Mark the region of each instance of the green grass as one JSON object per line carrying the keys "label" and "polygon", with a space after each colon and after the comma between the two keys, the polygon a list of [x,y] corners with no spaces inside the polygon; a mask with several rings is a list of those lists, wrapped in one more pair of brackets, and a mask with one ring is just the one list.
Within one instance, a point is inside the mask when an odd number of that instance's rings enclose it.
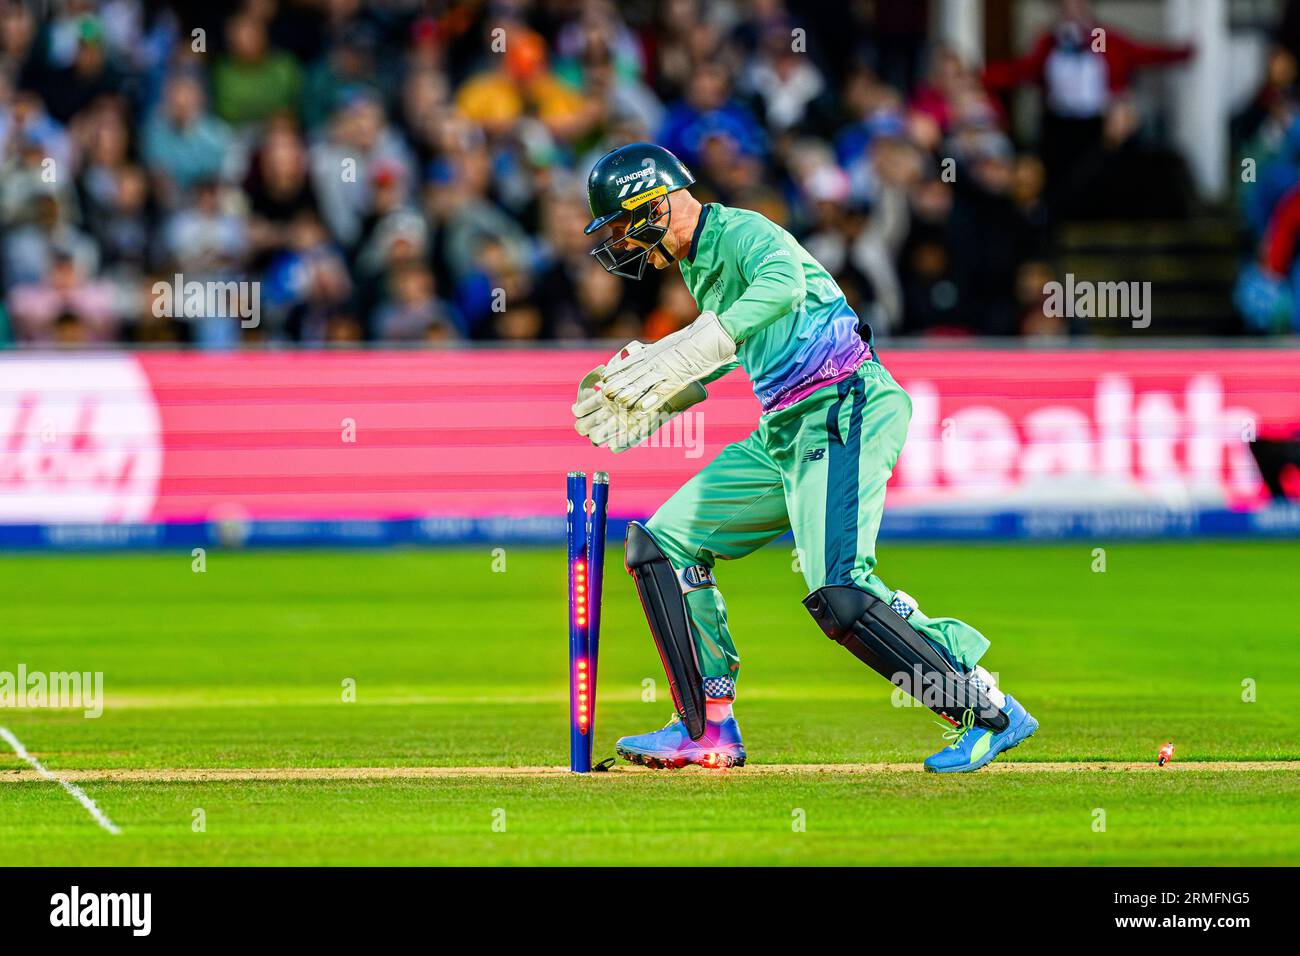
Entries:
{"label": "green grass", "polygon": [[[189,553],[0,558],[0,671],[103,671],[108,701],[99,720],[72,711],[0,709],[0,718],[50,769],[558,765],[567,763],[563,558],[555,550],[509,549],[503,574],[486,548],[455,551],[254,553],[209,551],[206,574],[192,574]],[[1300,769],[1293,771],[1216,770],[1126,773],[1022,771],[935,778],[918,774],[614,774],[586,779],[555,777],[233,782],[88,782],[82,786],[124,830],[109,837],[54,783],[0,783],[0,864],[125,864],[931,863],[1100,864],[1284,863],[1300,856]],[[1116,543],[1106,543],[1107,572],[1092,573],[1094,543],[1052,546],[887,544],[880,573],[918,598],[926,611],[963,616],[994,640],[985,662],[1042,722],[1042,731],[1013,754],[1016,761],[1152,761],[1161,742],[1175,741],[1178,761],[1300,760],[1300,630],[1294,594],[1300,563],[1293,543]],[[753,763],[918,762],[941,743],[929,712],[891,706],[889,686],[820,634],[799,603],[804,587],[780,544],[718,571],[744,660],[737,711]],[[632,588],[611,554],[604,609],[596,751],[612,755],[615,737],[659,726],[668,717],[667,687]],[[0,743],[0,773],[25,766]],[[194,809],[206,812],[206,833],[190,829]],[[356,682],[356,703],[341,700],[345,678]],[[642,701],[646,679],[656,681],[658,702]],[[1106,831],[1093,832],[1097,809],[1106,811]],[[1257,688],[1254,703],[1241,699],[1247,679]],[[806,831],[791,829],[796,809],[806,816]],[[505,833],[492,829],[497,810],[504,811]]]}

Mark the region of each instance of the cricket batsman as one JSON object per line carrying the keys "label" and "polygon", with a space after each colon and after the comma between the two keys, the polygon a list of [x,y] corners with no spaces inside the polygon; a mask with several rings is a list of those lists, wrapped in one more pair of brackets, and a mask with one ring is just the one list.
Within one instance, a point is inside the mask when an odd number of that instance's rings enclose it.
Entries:
{"label": "cricket batsman", "polygon": [[733,709],[740,661],[713,572],[716,560],[737,560],[792,529],[809,592],[803,603],[820,629],[868,666],[944,718],[947,745],[924,761],[927,771],[973,772],[1034,733],[1039,723],[978,664],[990,644],[978,630],[957,619],[927,615],[907,593],[890,589],[877,575],[875,546],[888,479],[906,440],[912,401],[878,360],[869,328],[862,325],[831,276],[783,229],[756,212],[699,202],[689,191],[695,180],[683,163],[663,147],[639,142],[610,151],[597,162],[588,178],[589,234],[610,230],[592,254],[610,274],[639,280],[646,268],[677,265],[701,313],[690,325],[649,345],[633,341],[583,379],[573,410],[579,434],[620,453],[706,397],[708,383],[743,365],[763,409],[755,432],[728,447],[666,502],[645,525],[630,524],[624,553],[668,677],[677,713],[663,730],[619,739],[617,750],[624,759],[656,768],[742,765],[747,757]]}

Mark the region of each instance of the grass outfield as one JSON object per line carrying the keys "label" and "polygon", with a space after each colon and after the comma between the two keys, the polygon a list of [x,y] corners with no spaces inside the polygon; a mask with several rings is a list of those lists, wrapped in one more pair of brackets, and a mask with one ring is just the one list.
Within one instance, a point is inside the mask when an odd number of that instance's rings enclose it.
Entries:
{"label": "grass outfield", "polygon": [[[725,773],[474,774],[404,772],[402,768],[551,767],[567,763],[564,569],[559,550],[508,549],[505,573],[494,572],[491,549],[385,552],[208,552],[206,573],[194,574],[189,554],[0,557],[0,671],[103,671],[107,706],[98,720],[68,710],[0,709],[0,722],[53,772],[67,772],[123,831],[111,837],[58,784],[38,779],[0,742],[0,864],[308,864],[731,863],[1282,864],[1300,859],[1300,768],[1259,767],[1258,762],[1300,761],[1300,633],[1295,594],[1300,563],[1294,543],[1115,543],[1106,544],[1107,572],[1093,574],[1093,543],[1054,546],[885,544],[881,572],[933,613],[955,613],[980,627],[994,642],[985,662],[1042,722],[1040,733],[1012,753],[1017,768],[942,778],[910,770],[941,743],[929,712],[891,706],[889,686],[820,634],[799,603],[804,591],[786,545],[718,569],[744,659],[738,712],[753,766]],[[631,585],[609,558],[600,667],[597,754],[610,755],[615,737],[660,726],[670,713],[667,687]],[[904,772],[764,772],[761,764],[908,764]],[[180,770],[299,770],[283,778],[219,779]],[[1172,768],[1154,769],[1156,749],[1168,739],[1179,748]],[[316,774],[310,768],[394,768],[390,773]],[[1141,764],[1132,770],[1089,768],[1102,761]],[[654,680],[659,701],[644,701],[646,679]],[[356,702],[341,700],[348,679],[355,681]],[[1246,680],[1254,681],[1256,701],[1242,701]],[[205,815],[206,831],[192,829],[197,809]]]}

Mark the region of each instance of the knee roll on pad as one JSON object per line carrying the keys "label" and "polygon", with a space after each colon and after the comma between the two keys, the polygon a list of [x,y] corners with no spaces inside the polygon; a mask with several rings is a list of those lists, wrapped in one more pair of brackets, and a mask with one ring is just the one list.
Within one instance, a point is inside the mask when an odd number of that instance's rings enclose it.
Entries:
{"label": "knee roll on pad", "polygon": [[892,683],[898,684],[900,675],[905,675],[908,682],[923,684],[910,690],[914,697],[951,722],[960,724],[967,709],[972,711],[976,725],[995,731],[1006,729],[1008,718],[967,675],[961,672],[892,607],[864,590],[849,586],[824,586],[807,595],[803,603],[826,635],[840,644]]}
{"label": "knee roll on pad", "polygon": [[638,522],[629,522],[625,544],[625,564],[632,576],[668,679],[676,707],[691,738],[697,740],[704,734],[706,712],[702,678],[696,655],[694,639],[683,595],[684,591],[713,585],[711,571],[702,567],[687,568],[679,575],[646,528]]}

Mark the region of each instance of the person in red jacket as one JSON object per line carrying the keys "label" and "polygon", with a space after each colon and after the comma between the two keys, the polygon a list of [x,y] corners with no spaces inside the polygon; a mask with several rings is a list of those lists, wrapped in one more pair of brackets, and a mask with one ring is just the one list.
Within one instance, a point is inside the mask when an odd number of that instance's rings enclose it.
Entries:
{"label": "person in red jacket", "polygon": [[1300,241],[1300,185],[1286,192],[1271,213],[1265,233],[1261,241],[1259,259],[1242,270],[1234,294],[1234,300],[1249,330],[1258,333],[1272,334],[1287,331],[1300,332],[1300,310],[1296,307],[1300,299],[1300,267],[1295,259]]}
{"label": "person in red jacket", "polygon": [[1056,23],[1038,37],[1029,53],[1017,59],[989,64],[983,73],[983,83],[993,93],[1032,83],[1044,87],[1044,107],[1039,146],[1051,190],[1058,190],[1068,181],[1075,163],[1100,144],[1106,115],[1114,103],[1128,91],[1138,68],[1182,62],[1190,57],[1193,49],[1188,45],[1167,46],[1138,42],[1096,21],[1086,0],[1062,0]]}

